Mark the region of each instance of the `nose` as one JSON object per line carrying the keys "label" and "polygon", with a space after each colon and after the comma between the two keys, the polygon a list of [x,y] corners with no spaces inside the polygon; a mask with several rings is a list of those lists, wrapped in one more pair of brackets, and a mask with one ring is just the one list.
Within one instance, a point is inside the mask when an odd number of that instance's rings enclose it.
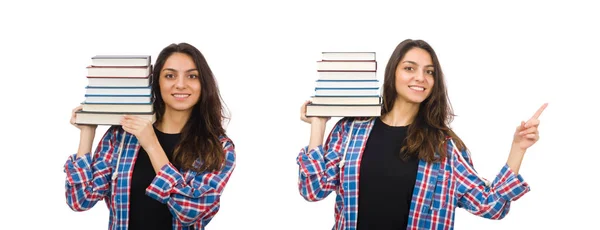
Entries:
{"label": "nose", "polygon": [[185,77],[182,73],[181,75],[177,77],[175,85],[177,87],[175,88],[182,89],[185,87]]}
{"label": "nose", "polygon": [[416,71],[415,77],[415,81],[416,80],[420,82],[423,82],[425,78],[424,77],[424,72],[422,71]]}

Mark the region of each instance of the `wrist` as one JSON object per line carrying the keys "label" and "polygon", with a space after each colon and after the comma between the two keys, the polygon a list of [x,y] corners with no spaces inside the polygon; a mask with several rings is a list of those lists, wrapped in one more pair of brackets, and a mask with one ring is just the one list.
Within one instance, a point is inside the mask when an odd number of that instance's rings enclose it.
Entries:
{"label": "wrist", "polygon": [[156,138],[155,140],[151,142],[144,146],[142,146],[148,154],[150,154],[156,152],[156,150],[161,148],[160,144]]}
{"label": "wrist", "polygon": [[520,148],[518,144],[517,143],[513,143],[511,147],[510,154],[513,155],[524,155],[526,151],[526,149]]}
{"label": "wrist", "polygon": [[85,127],[85,126],[80,129],[81,136],[82,135],[88,135],[95,134],[96,129],[94,128],[96,127]]}
{"label": "wrist", "polygon": [[321,120],[316,119],[311,122],[311,129],[316,130],[320,130],[324,131],[326,127],[326,123],[321,121]]}

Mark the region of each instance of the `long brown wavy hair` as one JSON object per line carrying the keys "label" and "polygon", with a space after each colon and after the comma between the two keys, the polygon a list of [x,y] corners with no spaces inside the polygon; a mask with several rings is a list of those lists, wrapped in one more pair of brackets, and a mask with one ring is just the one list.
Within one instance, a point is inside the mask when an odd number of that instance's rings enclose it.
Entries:
{"label": "long brown wavy hair", "polygon": [[[173,156],[174,163],[185,170],[192,170],[197,172],[218,170],[222,166],[225,156],[223,148],[220,141],[220,137],[226,133],[222,123],[227,119],[223,102],[214,76],[203,54],[195,47],[187,43],[181,43],[177,44],[171,44],[163,49],[159,54],[154,66],[152,78],[152,88],[154,99],[154,109],[156,113],[156,121],[161,122],[165,112],[165,104],[162,98],[159,85],[160,77],[160,73],[168,57],[175,53],[181,53],[189,55],[192,59],[200,73],[199,80],[201,84],[201,95],[198,102],[194,106],[190,117],[182,129],[180,141],[174,149]],[[202,163],[199,166],[195,164],[196,159],[200,159]]]}
{"label": "long brown wavy hair", "polygon": [[419,158],[429,162],[434,162],[443,160],[447,156],[446,151],[446,137],[451,137],[460,151],[466,150],[466,146],[458,136],[453,132],[449,126],[453,119],[454,115],[448,96],[440,63],[434,50],[428,43],[422,40],[417,40],[407,39],[398,44],[386,65],[382,95],[383,99],[382,116],[393,110],[394,103],[398,95],[395,87],[396,73],[397,66],[407,52],[413,48],[420,48],[426,50],[431,56],[434,67],[434,85],[431,93],[419,106],[418,112],[412,124],[408,126],[406,144],[401,150],[403,157],[411,155],[418,155]]}

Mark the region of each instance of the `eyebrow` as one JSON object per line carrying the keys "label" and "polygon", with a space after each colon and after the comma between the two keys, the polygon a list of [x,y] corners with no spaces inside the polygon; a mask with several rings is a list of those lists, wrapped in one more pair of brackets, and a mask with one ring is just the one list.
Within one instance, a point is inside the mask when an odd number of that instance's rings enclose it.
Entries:
{"label": "eyebrow", "polygon": [[[162,70],[165,71],[170,71],[177,72],[177,70],[170,68],[166,68]],[[185,72],[199,71],[197,69],[190,69]]]}
{"label": "eyebrow", "polygon": [[[405,61],[402,63],[408,63],[416,65],[419,65],[415,62],[411,61]],[[427,65],[424,67],[435,67],[432,65]]]}

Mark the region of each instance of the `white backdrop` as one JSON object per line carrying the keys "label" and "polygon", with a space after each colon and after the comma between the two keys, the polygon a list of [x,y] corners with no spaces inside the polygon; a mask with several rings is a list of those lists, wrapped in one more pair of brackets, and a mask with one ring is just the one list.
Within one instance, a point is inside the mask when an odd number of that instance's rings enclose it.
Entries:
{"label": "white backdrop", "polygon": [[[105,203],[99,203],[90,211],[79,213],[71,211],[65,203],[63,165],[68,156],[76,151],[79,134],[68,122],[71,110],[83,100],[86,68],[95,54],[151,54],[154,61],[162,47],[175,42],[188,42],[198,47],[205,55],[218,80],[224,98],[233,116],[227,132],[236,144],[237,166],[222,196],[221,210],[207,228],[219,230],[242,229],[331,229],[334,219],[334,194],[317,204],[304,201],[298,193],[296,157],[300,148],[309,143],[309,126],[299,120],[299,106],[313,93],[317,62],[321,51],[376,51],[379,69],[378,78],[382,81],[387,59],[397,44],[406,38],[423,39],[429,42],[437,52],[447,79],[450,96],[457,116],[452,126],[471,150],[476,169],[491,180],[506,160],[514,129],[521,120],[529,118],[545,101],[550,104],[541,117],[541,140],[529,150],[522,165],[521,173],[532,188],[531,192],[514,203],[508,216],[502,221],[490,221],[457,209],[455,229],[546,229],[551,227],[581,229],[596,222],[593,215],[600,204],[592,188],[597,182],[598,142],[597,101],[599,36],[597,32],[598,12],[590,5],[572,2],[561,4],[544,2],[532,3],[502,1],[497,3],[457,2],[422,3],[417,1],[386,3],[375,1],[352,3],[348,1],[299,1],[295,3],[256,1],[174,1],[158,4],[148,2],[116,1],[79,2],[49,1],[2,3],[0,9],[1,29],[1,91],[3,128],[1,169],[2,183],[2,208],[10,214],[1,218],[1,229],[107,229],[108,213]],[[100,127],[94,144],[107,127]],[[337,119],[329,121],[330,129]]]}

